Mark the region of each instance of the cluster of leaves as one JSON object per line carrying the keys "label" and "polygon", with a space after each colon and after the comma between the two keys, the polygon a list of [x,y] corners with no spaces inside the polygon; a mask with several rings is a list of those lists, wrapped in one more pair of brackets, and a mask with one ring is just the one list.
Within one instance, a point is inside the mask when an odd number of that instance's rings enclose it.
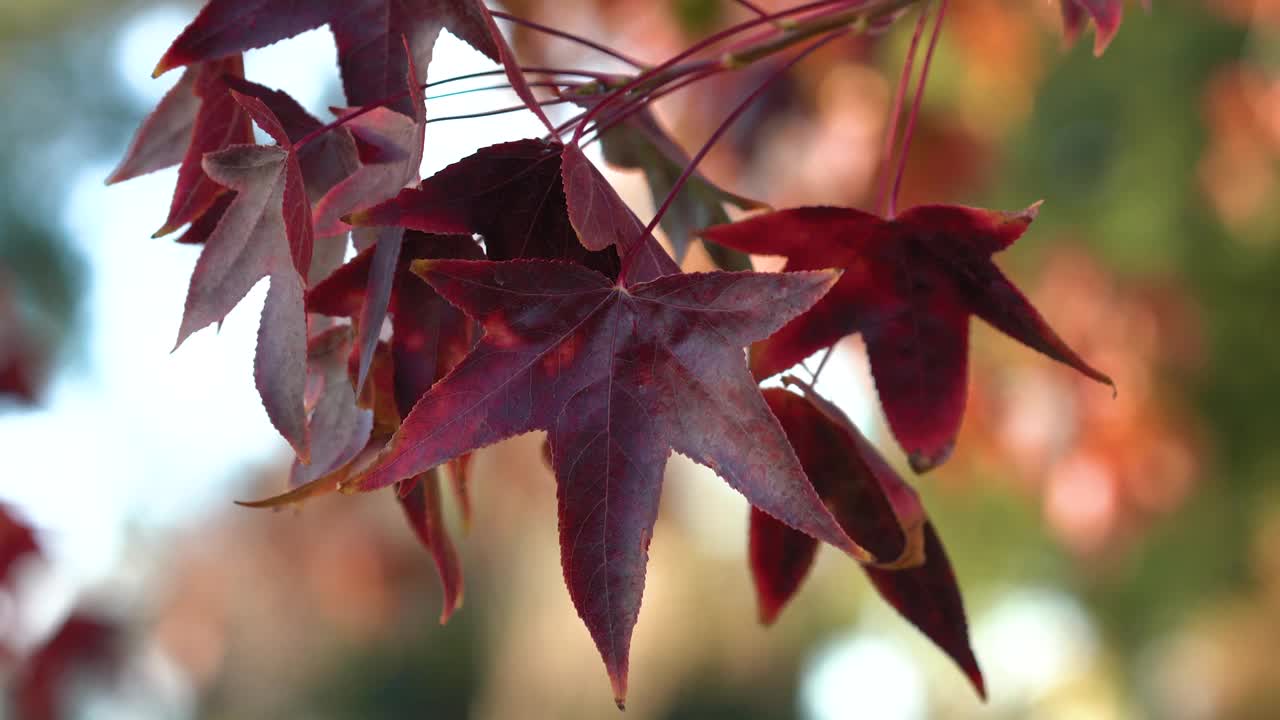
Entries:
{"label": "cluster of leaves", "polygon": [[[441,516],[443,483],[449,479],[469,519],[465,472],[471,452],[523,432],[546,431],[546,455],[557,479],[563,571],[570,596],[602,654],[619,706],[626,695],[629,642],[639,609],[666,458],[675,450],[713,469],[752,504],[750,556],[764,622],[772,621],[802,581],[821,540],[861,562],[880,594],[957,661],[981,693],[984,682],[969,646],[961,595],[941,544],[915,493],[839,410],[798,379],[762,392],[758,385],[854,332],[863,335],[889,425],[918,473],[946,460],[964,411],[969,316],[976,315],[1015,339],[1098,380],[1111,382],[1067,347],[990,258],[1022,235],[1036,212],[1001,213],[953,206],[920,207],[881,216],[846,208],[796,208],[729,223],[723,203],[754,210],[762,205],[719,189],[694,170],[722,129],[691,159],[668,137],[646,106],[669,91],[813,41],[777,72],[844,33],[882,30],[917,3],[910,0],[824,0],[757,15],[635,76],[522,68],[480,0],[210,1],[162,57],[156,73],[184,67],[181,78],[144,122],[111,182],[179,164],[178,181],[161,235],[186,227],[178,242],[204,245],[192,278],[178,341],[224,317],[258,280],[269,279],[253,373],[269,418],[297,453],[288,493],[249,505],[276,506],[331,491],[364,492],[393,486],[410,524],[434,557],[444,586],[444,621],[463,599],[460,563]],[[547,136],[489,146],[424,180],[418,180],[427,122],[422,75],[442,27],[500,64],[508,85],[547,128]],[[245,79],[241,54],[327,23],[334,35],[348,107],[324,124],[286,94]],[[610,162],[643,170],[661,209],[646,227],[583,152],[588,131],[601,139]],[[1092,18],[1101,50],[1119,22],[1120,0],[1063,0],[1069,35]],[[678,263],[698,233],[724,271],[685,274]],[[745,253],[786,255],[784,273],[752,273]],[[552,124],[542,105],[565,102],[583,109],[563,125]],[[651,233],[660,221],[676,254],[673,259]],[[710,60],[697,57],[729,38],[738,42]],[[255,145],[254,124],[274,143]],[[349,237],[359,253],[342,265]],[[533,91],[546,86],[556,95],[548,102]],[[935,39],[946,5],[936,11]]]}

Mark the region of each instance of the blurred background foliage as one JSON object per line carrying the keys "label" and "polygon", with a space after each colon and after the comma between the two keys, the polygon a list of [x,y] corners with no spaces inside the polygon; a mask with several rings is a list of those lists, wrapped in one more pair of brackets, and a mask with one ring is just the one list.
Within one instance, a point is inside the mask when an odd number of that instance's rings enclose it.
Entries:
{"label": "blurred background foliage", "polygon": [[[1104,57],[1091,56],[1092,37],[1064,49],[1055,4],[1036,0],[972,0],[952,5],[909,163],[903,203],[960,202],[1014,210],[1045,199],[1038,221],[1002,261],[1068,342],[1119,381],[1116,398],[984,328],[976,329],[969,408],[956,457],[918,484],[939,526],[966,595],[978,658],[987,672],[990,702],[981,705],[947,661],[868,592],[860,572],[830,552],[774,629],[759,627],[744,559],[746,506],[688,463],[673,458],[633,652],[630,718],[1266,718],[1280,716],[1280,442],[1280,334],[1270,330],[1280,291],[1280,4],[1274,0],[1159,1],[1148,15],[1134,6]],[[209,436],[207,453],[231,454],[239,469],[197,508],[149,526],[121,507],[119,549],[88,570],[74,548],[97,542],[92,529],[25,505],[18,487],[49,485],[66,517],[76,511],[80,483],[113,483],[88,455],[71,476],[20,475],[18,457],[71,450],[92,427],[68,419],[44,449],[6,439],[6,430],[50,412],[79,366],[94,367],[92,287],[104,277],[87,250],[76,187],[99,182],[145,111],[123,46],[195,11],[130,2],[93,4],[0,2],[0,239],[0,390],[0,503],[0,676],[9,692],[1,717],[597,718],[612,714],[605,673],[563,590],[555,541],[553,483],[530,436],[481,452],[475,473],[476,521],[462,539],[467,589],[465,608],[445,627],[435,626],[440,597],[432,568],[386,497],[330,498],[279,515],[235,508],[229,499],[276,491],[288,470],[284,448],[264,464]],[[883,122],[910,28],[897,26],[887,36],[832,44],[776,85],[709,156],[704,171],[724,186],[780,207],[801,204],[873,205]],[[509,11],[609,42],[643,59],[660,59],[745,12],[724,0],[574,0],[512,0]],[[708,81],[658,108],[661,119],[691,151],[765,70],[753,68]],[[598,63],[572,46],[521,31],[513,37],[523,57],[562,67]],[[859,347],[849,342],[837,364],[878,427]],[[128,483],[130,494],[181,493],[184,477],[160,471]],[[189,250],[104,228],[101,239],[195,260]],[[185,276],[167,279],[149,302],[180,307]],[[636,172],[614,176],[643,214],[650,200]],[[164,189],[133,210],[158,227]],[[436,59],[430,78],[453,74]],[[162,282],[146,270],[133,283]]]}

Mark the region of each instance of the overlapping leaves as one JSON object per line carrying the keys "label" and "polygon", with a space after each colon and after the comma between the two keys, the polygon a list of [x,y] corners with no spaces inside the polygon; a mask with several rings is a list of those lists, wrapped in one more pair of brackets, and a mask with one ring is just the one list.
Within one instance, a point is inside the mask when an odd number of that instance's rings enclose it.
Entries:
{"label": "overlapping leaves", "polygon": [[[179,164],[178,182],[161,235],[188,226],[180,241],[204,245],[191,284],[179,339],[222,318],[261,278],[269,278],[254,373],[268,416],[297,452],[288,492],[254,505],[277,506],[334,490],[365,491],[393,486],[410,525],[434,557],[444,588],[443,621],[461,604],[461,563],[444,521],[441,467],[446,465],[468,515],[464,477],[468,454],[518,433],[545,430],[557,488],[562,565],[570,595],[602,655],[620,705],[626,693],[630,637],[637,620],[665,462],[673,450],[710,466],[752,505],[750,555],[763,619],[770,622],[799,587],[822,540],[856,557],[883,596],[951,656],[983,692],[954,575],[917,496],[838,410],[801,384],[802,395],[756,385],[852,332],[862,333],[890,425],[918,472],[936,466],[949,454],[963,413],[969,316],[977,315],[1012,337],[1100,381],[1111,382],[1068,348],[989,259],[1023,233],[1035,210],[1006,214],[944,206],[915,208],[892,220],[838,208],[798,208],[728,224],[723,205],[759,207],[693,173],[678,187],[688,159],[644,109],[601,135],[610,162],[643,170],[657,204],[674,192],[661,223],[680,259],[697,227],[720,223],[702,234],[721,267],[747,268],[746,252],[787,255],[787,273],[684,273],[574,142],[563,144],[480,0],[210,0],[164,55],[156,70],[187,69],[143,124],[111,182]],[[512,89],[551,132],[548,140],[529,139],[489,146],[418,183],[427,122],[420,78],[443,27],[503,65]],[[323,25],[333,31],[348,104],[329,127],[285,95],[245,80],[240,54]],[[1120,0],[1061,0],[1069,39],[1093,21],[1100,53],[1120,24]],[[270,135],[274,145],[253,145],[252,122]],[[350,233],[360,253],[340,268]]]}

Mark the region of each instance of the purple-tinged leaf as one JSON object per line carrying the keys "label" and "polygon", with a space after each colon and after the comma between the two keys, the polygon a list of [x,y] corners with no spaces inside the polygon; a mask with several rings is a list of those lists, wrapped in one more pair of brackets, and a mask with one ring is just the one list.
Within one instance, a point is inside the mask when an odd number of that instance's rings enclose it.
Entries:
{"label": "purple-tinged leaf", "polygon": [[203,101],[196,91],[196,78],[200,70],[189,67],[141,124],[120,163],[106,181],[109,185],[127,180],[172,166],[181,162],[191,142],[197,115]]}
{"label": "purple-tinged leaf", "polygon": [[574,265],[545,261],[478,262],[431,260],[413,266],[440,294],[482,324],[486,334],[466,358],[419,400],[374,465],[344,485],[364,492],[394,484],[477,448],[532,430],[548,430],[558,484],[563,567],[570,594],[602,654],[619,703],[625,695],[630,636],[638,613],[664,462],[672,449],[712,468],[755,505],[803,531],[864,558],[866,554],[847,537],[817,497],[746,368],[742,347],[772,332],[816,301],[836,279],[831,273],[758,274],[754,273],[674,274],[623,289],[596,272]]}

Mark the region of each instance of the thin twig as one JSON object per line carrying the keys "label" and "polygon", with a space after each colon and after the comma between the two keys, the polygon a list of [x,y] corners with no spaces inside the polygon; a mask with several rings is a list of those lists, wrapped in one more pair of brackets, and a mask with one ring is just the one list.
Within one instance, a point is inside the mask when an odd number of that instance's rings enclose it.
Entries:
{"label": "thin twig", "polygon": [[816,387],[820,376],[826,366],[828,361],[832,355],[834,350],[834,346],[829,346],[819,362],[818,369],[811,374],[811,386]]}
{"label": "thin twig", "polygon": [[896,212],[896,204],[905,170],[907,158],[932,59],[941,31],[949,0],[940,0],[937,15],[930,40],[921,69],[920,76],[916,86],[916,91],[903,138],[903,146],[889,199],[887,216],[892,217]]}
{"label": "thin twig", "polygon": [[731,111],[692,158],[676,181],[640,237],[634,241],[639,242],[656,227],[700,162],[734,122],[771,84],[781,77],[795,65],[820,48],[852,31],[851,26],[835,31],[813,43],[777,68]]}
{"label": "thin twig", "polygon": [[896,146],[897,134],[903,102],[911,82],[915,56],[929,16],[929,6],[926,2],[922,7],[911,38],[895,93],[893,103],[887,118],[885,134],[880,163],[881,194],[877,205],[885,215],[891,215],[889,208],[892,185],[892,172]]}
{"label": "thin twig", "polygon": [[614,49],[586,38],[533,21],[503,12],[491,10],[490,14],[496,18],[500,18],[542,33],[562,38],[600,52],[623,62],[637,69],[645,69],[646,65]]}
{"label": "thin twig", "polygon": [[732,0],[737,4],[743,7],[761,17],[766,16],[768,13],[758,6],[748,0]]}
{"label": "thin twig", "polygon": [[[523,103],[519,105],[487,111],[449,116],[445,116],[427,119],[427,124],[456,120],[487,117],[509,113],[524,110],[529,110],[528,106]],[[566,98],[557,98],[549,100],[538,102],[539,107],[544,107],[551,106],[568,102]]]}

